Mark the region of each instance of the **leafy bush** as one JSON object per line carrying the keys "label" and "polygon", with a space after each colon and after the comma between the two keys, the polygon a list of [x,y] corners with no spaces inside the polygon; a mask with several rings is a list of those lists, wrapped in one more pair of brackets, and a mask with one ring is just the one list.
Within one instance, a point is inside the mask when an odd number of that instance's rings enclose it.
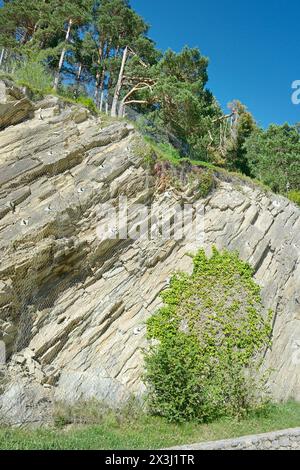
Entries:
{"label": "leafy bush", "polygon": [[46,68],[42,63],[36,62],[27,62],[23,64],[18,66],[17,67],[14,73],[14,77],[16,81],[19,85],[28,87],[33,93],[44,95],[52,92],[52,77],[49,73]]}
{"label": "leafy bush", "polygon": [[162,295],[165,305],[147,323],[148,338],[152,343],[145,357],[146,365],[145,381],[148,386],[148,399],[150,411],[154,414],[165,417],[171,421],[181,421],[196,420],[200,422],[207,422],[223,416],[242,416],[263,406],[265,398],[263,394],[263,382],[255,378],[263,352],[270,342],[271,328],[271,312],[265,313],[261,301],[259,288],[253,280],[251,267],[240,260],[236,254],[225,251],[221,253],[214,248],[211,259],[207,258],[203,249],[194,258],[194,269],[192,275],[178,274],[172,278],[170,286]]}
{"label": "leafy bush", "polygon": [[203,170],[200,177],[200,182],[199,186],[200,196],[204,198],[205,197],[210,193],[214,186],[214,180],[213,173],[210,169],[205,171]]}

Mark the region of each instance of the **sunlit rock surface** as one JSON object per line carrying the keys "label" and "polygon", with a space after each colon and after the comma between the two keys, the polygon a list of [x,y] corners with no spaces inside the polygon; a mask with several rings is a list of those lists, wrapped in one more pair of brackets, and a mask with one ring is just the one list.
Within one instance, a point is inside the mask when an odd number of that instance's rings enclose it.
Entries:
{"label": "sunlit rock surface", "polygon": [[[217,188],[204,200],[199,199],[197,191],[158,191],[154,175],[145,169],[143,159],[136,150],[136,131],[126,121],[105,123],[105,118],[94,118],[86,109],[61,103],[57,98],[50,97],[34,105],[18,91],[14,93],[16,118],[6,103],[10,85],[0,81],[0,245],[0,338],[6,345],[7,363],[2,372],[0,395],[0,413],[11,424],[43,422],[49,418],[49,408],[52,401],[97,398],[115,405],[132,394],[142,395],[143,349],[146,345],[145,322],[161,305],[160,292],[166,288],[171,274],[179,270],[191,272],[192,260],[188,253],[194,253],[204,244],[208,251],[214,243],[219,248],[235,250],[256,269],[256,279],[262,288],[264,304],[275,311],[273,347],[266,357],[266,364],[274,369],[270,382],[272,393],[277,399],[300,398],[300,209],[284,198],[267,193],[250,183],[216,174]],[[99,237],[99,228],[103,222],[103,203],[117,205],[120,196],[127,197],[132,220],[135,216],[135,203],[151,206],[153,210],[170,213],[177,203],[205,204],[204,242],[187,237],[177,240],[164,238],[123,240]],[[187,235],[193,230],[187,226]]]}

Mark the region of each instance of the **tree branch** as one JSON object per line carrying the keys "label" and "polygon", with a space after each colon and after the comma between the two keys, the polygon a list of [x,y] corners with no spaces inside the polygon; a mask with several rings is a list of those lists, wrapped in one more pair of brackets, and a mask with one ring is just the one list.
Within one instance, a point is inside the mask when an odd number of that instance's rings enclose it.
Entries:
{"label": "tree branch", "polygon": [[140,63],[144,68],[148,68],[148,66],[138,55],[135,51],[128,46],[128,50],[132,53],[131,54],[137,57]]}
{"label": "tree branch", "polygon": [[153,79],[145,77],[146,78],[135,76],[131,77],[131,76],[124,75],[124,77],[123,78],[128,80],[129,81],[137,81],[139,82],[144,81],[142,82],[153,84],[153,85],[157,83],[158,82]]}
{"label": "tree branch", "polygon": [[237,113],[233,112],[227,115],[222,116],[218,118],[212,120],[212,123],[220,122],[220,121],[231,118],[231,117]]}
{"label": "tree branch", "polygon": [[143,104],[148,104],[148,101],[146,100],[131,100],[125,103],[126,105],[134,103]]}
{"label": "tree branch", "polygon": [[152,88],[149,84],[142,82],[140,83],[131,89],[123,99],[122,102],[124,105],[127,104],[127,100],[134,92],[139,91],[145,89],[150,89],[151,93],[153,92]]}

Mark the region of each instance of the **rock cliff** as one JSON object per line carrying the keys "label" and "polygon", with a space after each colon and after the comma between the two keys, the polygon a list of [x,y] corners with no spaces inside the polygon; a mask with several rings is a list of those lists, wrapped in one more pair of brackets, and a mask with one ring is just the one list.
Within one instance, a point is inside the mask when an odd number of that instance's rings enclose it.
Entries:
{"label": "rock cliff", "polygon": [[[133,126],[125,121],[108,122],[107,118],[94,117],[84,108],[65,103],[52,96],[33,104],[10,83],[2,81],[0,87],[0,338],[6,345],[7,363],[2,369],[2,394],[0,398],[0,415],[13,424],[41,422],[47,420],[52,401],[96,398],[115,404],[132,394],[142,394],[143,349],[146,345],[145,334],[145,321],[161,305],[160,292],[167,286],[170,275],[177,270],[190,271],[193,265],[189,254],[197,251],[203,244],[209,250],[214,243],[219,248],[235,250],[255,268],[256,279],[262,287],[264,303],[275,311],[273,347],[266,355],[266,364],[274,370],[269,384],[276,399],[300,398],[300,210],[285,198],[269,193],[251,183],[223,173],[215,174],[215,189],[203,200],[196,186],[180,192],[171,188],[163,190],[158,187],[156,175],[145,167],[144,158],[137,144],[138,136]],[[103,222],[103,203],[117,205],[120,196],[126,197],[134,221],[136,204],[143,204],[168,214],[176,204],[189,203],[204,205],[204,240],[196,240],[188,236],[190,229],[181,240],[156,237],[152,239],[138,238],[99,237],[98,229]]]}

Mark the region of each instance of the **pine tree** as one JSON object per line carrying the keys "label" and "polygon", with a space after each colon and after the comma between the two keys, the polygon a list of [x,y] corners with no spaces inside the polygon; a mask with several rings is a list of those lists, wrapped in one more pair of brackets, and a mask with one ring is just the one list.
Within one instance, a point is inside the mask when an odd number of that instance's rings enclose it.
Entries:
{"label": "pine tree", "polygon": [[299,183],[300,179],[300,124],[292,126],[288,124],[280,125],[271,124],[268,129],[264,130],[257,128],[246,141],[244,145],[246,152],[246,156],[250,170],[252,176],[262,181],[269,186],[274,192],[287,193],[292,190],[299,191],[300,187]]}
{"label": "pine tree", "polygon": [[18,0],[8,1],[6,0],[1,10],[0,21],[0,41],[3,46],[17,50],[31,41],[39,25],[43,20],[48,6],[48,2],[43,0]]}
{"label": "pine tree", "polygon": [[213,127],[212,122],[213,118],[220,113],[219,109],[212,95],[206,88],[208,77],[207,73],[208,59],[202,55],[198,49],[191,49],[186,47],[178,54],[172,51],[167,51],[162,59],[157,66],[157,83],[154,89],[158,105],[152,113],[153,117],[169,134],[177,136],[181,141],[184,148],[188,149],[193,148],[195,151],[195,158],[207,159],[207,149],[209,142],[209,130]]}
{"label": "pine tree", "polygon": [[247,175],[250,175],[250,171],[247,160],[246,151],[244,145],[246,141],[251,135],[251,134],[257,130],[257,125],[252,115],[240,101],[236,100],[228,105],[229,109],[231,109],[234,116],[232,123],[231,132],[229,138],[226,143],[226,163],[228,168],[239,171]]}
{"label": "pine tree", "polygon": [[96,14],[94,28],[97,45],[97,55],[96,89],[95,96],[97,101],[103,94],[105,84],[106,82],[109,88],[114,88],[114,93],[112,111],[112,115],[116,115],[116,108],[120,95],[123,82],[123,76],[128,56],[129,48],[133,46],[134,41],[148,32],[148,26],[140,16],[132,10],[127,0],[102,0]]}
{"label": "pine tree", "polygon": [[[180,140],[187,151],[192,150],[196,158],[217,160],[221,142],[218,143],[221,112],[216,100],[206,87],[208,78],[207,73],[208,60],[197,49],[185,48],[179,54],[169,50],[163,55],[157,50],[155,44],[148,36],[148,26],[144,19],[131,8],[128,0],[6,0],[1,10],[0,21],[0,64],[4,56],[4,49],[11,50],[16,58],[24,58],[32,62],[41,62],[55,73],[54,86],[57,90],[60,82],[65,92],[80,93],[94,88],[94,99],[101,110],[104,100],[112,101],[111,115],[123,117],[129,106],[144,115],[156,125],[164,129],[168,135]],[[240,122],[239,135],[245,134],[247,125],[246,113]],[[243,141],[236,139],[235,143],[242,149]]]}
{"label": "pine tree", "polygon": [[90,20],[92,4],[92,0],[79,0],[65,1],[62,3],[58,0],[52,0],[52,6],[54,9],[56,16],[60,19],[61,23],[65,25],[65,33],[64,44],[61,52],[57,70],[55,75],[54,84],[54,89],[58,89],[59,80],[61,72],[63,66],[68,45],[70,41],[72,28],[77,28],[83,25]]}

